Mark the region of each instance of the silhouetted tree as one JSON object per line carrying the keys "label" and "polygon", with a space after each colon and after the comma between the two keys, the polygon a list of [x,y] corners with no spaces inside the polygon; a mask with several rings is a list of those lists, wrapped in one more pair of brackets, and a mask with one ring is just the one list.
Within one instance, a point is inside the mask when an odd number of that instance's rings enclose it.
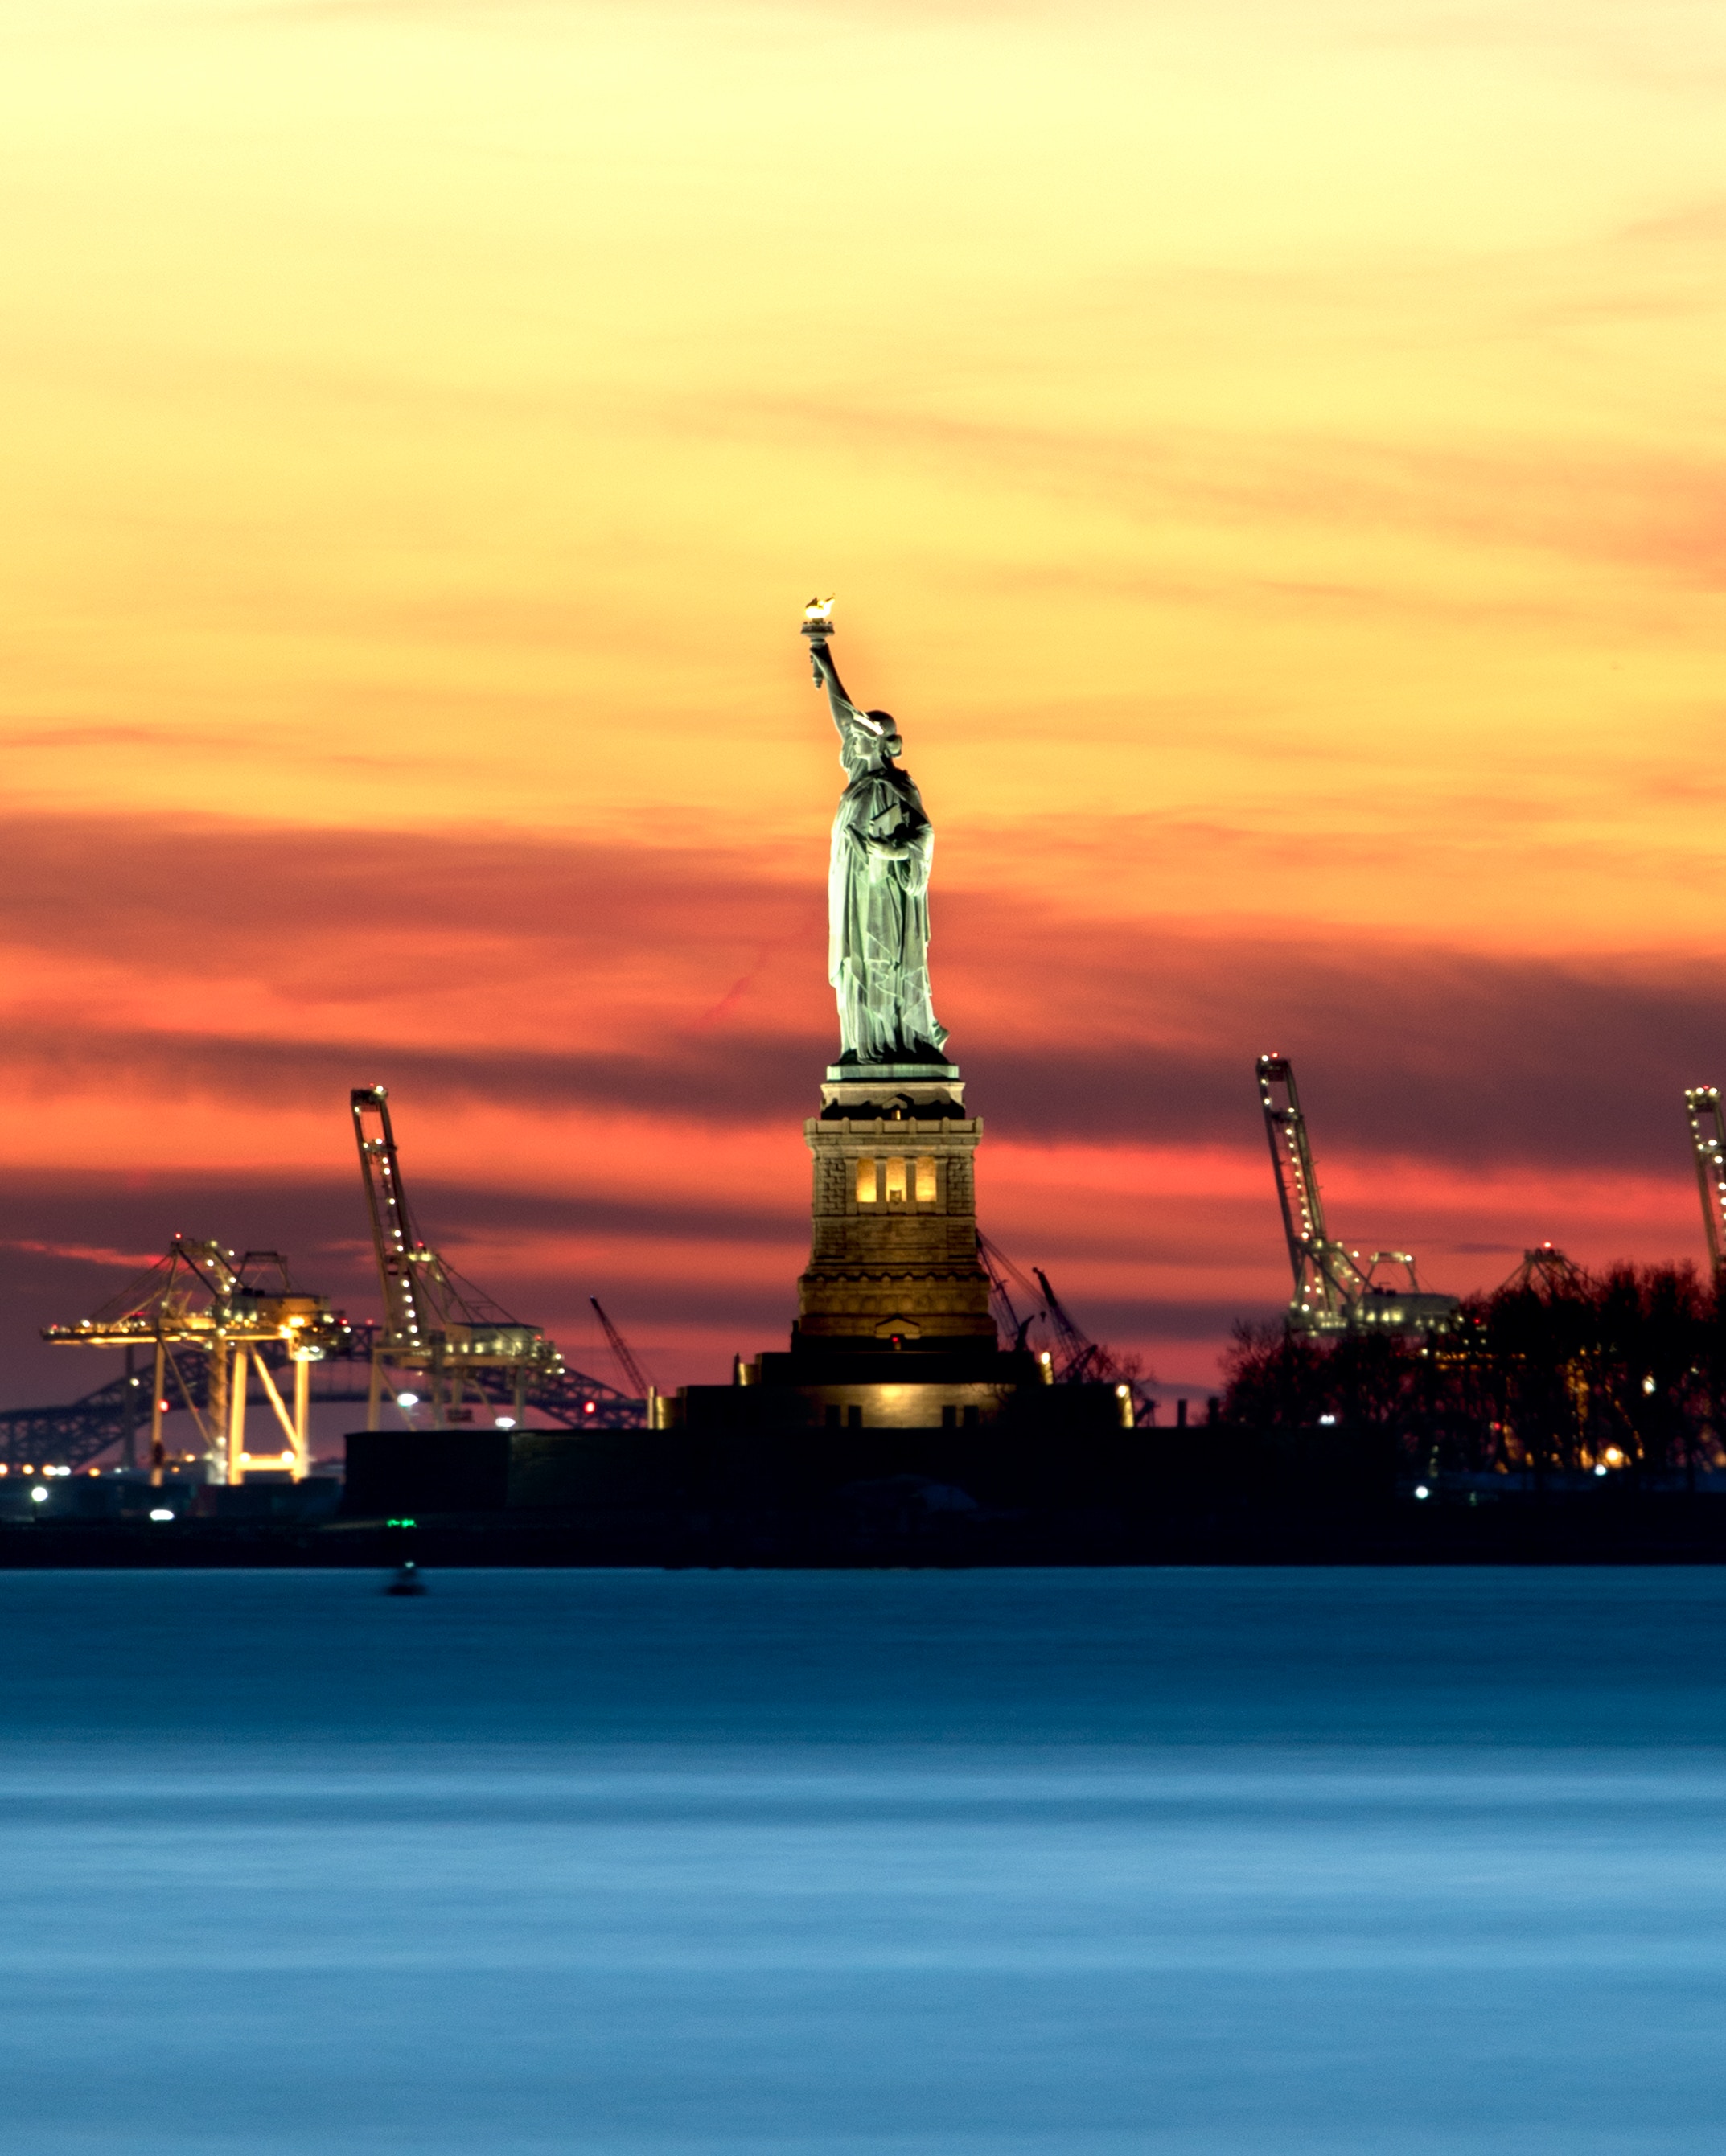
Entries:
{"label": "silhouetted tree", "polygon": [[1359,1430],[1394,1430],[1410,1467],[1426,1473],[1448,1468],[1524,1470],[1537,1477],[1606,1464],[1636,1475],[1694,1474],[1720,1459],[1726,1430],[1726,1292],[1702,1284],[1690,1265],[1643,1266],[1624,1263],[1592,1276],[1575,1269],[1535,1276],[1465,1303],[1451,1332],[1424,1337],[1365,1331],[1318,1338],[1277,1326],[1238,1325],[1225,1358],[1225,1419],[1263,1429],[1310,1428],[1324,1420]]}
{"label": "silhouetted tree", "polygon": [[1257,1324],[1240,1321],[1234,1326],[1231,1343],[1224,1356],[1225,1383],[1224,1419],[1263,1430],[1311,1427],[1331,1408],[1330,1347],[1282,1323]]}

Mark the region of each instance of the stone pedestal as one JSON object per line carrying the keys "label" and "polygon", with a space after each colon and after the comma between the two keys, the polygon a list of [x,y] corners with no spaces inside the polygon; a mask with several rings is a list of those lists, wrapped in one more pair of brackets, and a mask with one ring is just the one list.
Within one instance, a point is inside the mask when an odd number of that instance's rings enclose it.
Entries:
{"label": "stone pedestal", "polygon": [[799,1313],[791,1339],[794,1355],[900,1352],[994,1354],[998,1344],[989,1307],[989,1281],[979,1257],[973,1158],[983,1129],[981,1119],[967,1114],[958,1066],[944,1064],[857,1065],[829,1065],[820,1116],[807,1120],[804,1132],[813,1157],[812,1252],[799,1285]]}
{"label": "stone pedestal", "polygon": [[774,1444],[821,1431],[851,1464],[846,1479],[905,1472],[953,1476],[944,1446],[965,1443],[965,1431],[999,1431],[1012,1445],[1057,1448],[1078,1434],[1132,1425],[1131,1402],[1123,1386],[1054,1385],[1048,1357],[1000,1345],[989,1308],[990,1281],[979,1253],[973,1163],[983,1121],[968,1113],[958,1066],[924,1063],[828,1066],[820,1113],[804,1125],[813,1161],[812,1246],[789,1348],[736,1358],[732,1386],[688,1386],[655,1404],[656,1427],[701,1434],[717,1447]]}

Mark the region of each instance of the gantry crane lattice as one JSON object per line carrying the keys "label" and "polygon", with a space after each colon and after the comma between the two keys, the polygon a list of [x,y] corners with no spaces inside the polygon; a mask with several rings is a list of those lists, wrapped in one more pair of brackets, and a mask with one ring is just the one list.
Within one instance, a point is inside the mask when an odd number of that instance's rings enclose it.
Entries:
{"label": "gantry crane lattice", "polygon": [[1549,1241],[1524,1251],[1523,1260],[1495,1291],[1499,1294],[1523,1291],[1532,1293],[1547,1302],[1559,1296],[1575,1294],[1587,1286],[1589,1276],[1561,1250]]}
{"label": "gantry crane lattice", "polygon": [[[1256,1070],[1293,1278],[1287,1320],[1296,1330],[1317,1334],[1337,1334],[1359,1329],[1422,1332],[1446,1331],[1455,1321],[1460,1306],[1457,1298],[1421,1289],[1410,1252],[1377,1251],[1366,1257],[1329,1237],[1308,1134],[1289,1058],[1267,1054],[1258,1058]],[[1380,1276],[1380,1268],[1398,1268],[1405,1276],[1400,1283]]]}
{"label": "gantry crane lattice", "polygon": [[372,1357],[367,1428],[376,1430],[386,1388],[388,1369],[424,1374],[434,1429],[472,1419],[474,1403],[496,1407],[507,1404],[517,1422],[530,1404],[570,1426],[632,1426],[644,1419],[646,1403],[567,1368],[554,1342],[537,1327],[521,1322],[458,1272],[419,1235],[406,1194],[384,1086],[352,1089],[351,1107],[384,1306],[384,1322]]}
{"label": "gantry crane lattice", "polygon": [[[352,1328],[324,1297],[295,1288],[284,1257],[273,1250],[236,1253],[217,1243],[176,1235],[162,1260],[131,1282],[89,1319],[43,1328],[44,1339],[59,1346],[123,1348],[130,1352],[120,1405],[129,1418],[121,1435],[129,1442],[138,1420],[131,1399],[141,1381],[131,1359],[141,1346],[152,1350],[150,1461],[152,1480],[160,1481],[165,1467],[163,1418],[177,1404],[191,1412],[211,1481],[239,1484],[250,1471],[289,1471],[298,1480],[309,1473],[311,1365],[344,1343]],[[286,1442],[277,1453],[251,1453],[246,1440],[252,1372]],[[284,1366],[292,1373],[292,1407],[285,1402],[272,1371]]]}
{"label": "gantry crane lattice", "polygon": [[[61,1472],[81,1471],[111,1453],[122,1470],[133,1467],[141,1428],[152,1420],[147,1377],[131,1369],[71,1403],[0,1409],[0,1464],[12,1471],[53,1465]],[[640,1421],[635,1403],[614,1388],[566,1368],[554,1376],[542,1378],[530,1394],[530,1404],[547,1419],[569,1428],[631,1428]],[[310,1407],[365,1404],[371,1399],[371,1359],[381,1328],[356,1321],[310,1369]],[[469,1379],[495,1407],[506,1408],[514,1398],[509,1373],[480,1371]],[[193,1406],[207,1406],[204,1360],[193,1355],[179,1358],[180,1376]],[[253,1353],[274,1371],[286,1364],[286,1348],[268,1344]],[[187,1405],[177,1382],[162,1394],[164,1415]],[[253,1404],[266,1404],[260,1380]]]}

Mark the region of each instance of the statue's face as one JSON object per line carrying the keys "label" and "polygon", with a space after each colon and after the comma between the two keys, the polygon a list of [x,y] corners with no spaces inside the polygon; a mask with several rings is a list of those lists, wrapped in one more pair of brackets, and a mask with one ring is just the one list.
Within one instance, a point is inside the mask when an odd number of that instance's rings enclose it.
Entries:
{"label": "statue's face", "polygon": [[902,752],[902,742],[892,715],[883,711],[873,710],[864,715],[877,754],[882,759],[896,759]]}

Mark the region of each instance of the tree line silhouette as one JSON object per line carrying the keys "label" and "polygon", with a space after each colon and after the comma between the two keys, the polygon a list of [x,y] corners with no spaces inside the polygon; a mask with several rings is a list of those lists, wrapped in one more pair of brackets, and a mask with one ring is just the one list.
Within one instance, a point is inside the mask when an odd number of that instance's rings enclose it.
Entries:
{"label": "tree line silhouette", "polygon": [[1407,1466],[1418,1474],[1503,1472],[1535,1478],[1581,1473],[1686,1480],[1726,1462],[1726,1291],[1699,1279],[1693,1265],[1620,1264],[1592,1275],[1554,1255],[1540,1266],[1532,1261],[1493,1294],[1466,1300],[1451,1332],[1426,1337],[1359,1331],[1319,1339],[1282,1325],[1239,1325],[1225,1361],[1225,1420],[1260,1430],[1312,1429],[1323,1424],[1395,1434]]}

